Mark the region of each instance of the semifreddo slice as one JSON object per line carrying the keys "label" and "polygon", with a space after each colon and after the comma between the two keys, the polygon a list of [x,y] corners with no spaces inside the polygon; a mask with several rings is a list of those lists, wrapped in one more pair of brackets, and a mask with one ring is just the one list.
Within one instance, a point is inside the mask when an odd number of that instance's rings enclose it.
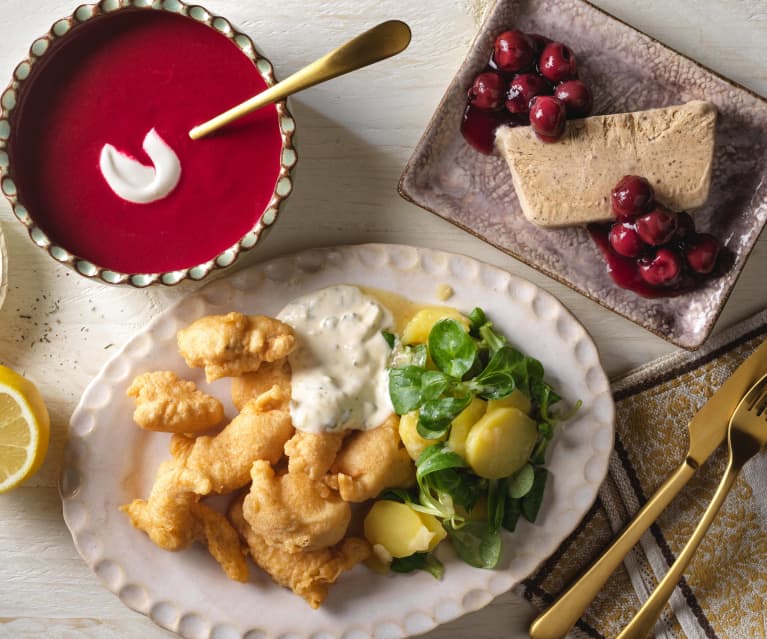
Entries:
{"label": "semifreddo slice", "polygon": [[710,186],[715,138],[716,108],[709,101],[693,101],[686,104],[636,112],[592,117],[568,121],[566,132],[558,142],[546,144],[538,140],[530,127],[500,127],[496,134],[496,146],[508,163],[514,186],[524,214],[532,222],[543,227],[557,227],[612,220],[610,193],[616,182],[624,175],[640,175],[646,177],[654,188],[657,200],[671,210],[684,211],[701,206],[707,199]]}

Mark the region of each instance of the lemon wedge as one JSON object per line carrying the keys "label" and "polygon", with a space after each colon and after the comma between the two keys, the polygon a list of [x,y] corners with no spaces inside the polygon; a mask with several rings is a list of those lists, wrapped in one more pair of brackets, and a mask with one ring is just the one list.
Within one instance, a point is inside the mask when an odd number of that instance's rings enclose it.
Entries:
{"label": "lemon wedge", "polygon": [[34,384],[7,367],[0,365],[0,494],[18,486],[36,472],[42,464],[48,449],[50,430],[50,418],[40,393]]}

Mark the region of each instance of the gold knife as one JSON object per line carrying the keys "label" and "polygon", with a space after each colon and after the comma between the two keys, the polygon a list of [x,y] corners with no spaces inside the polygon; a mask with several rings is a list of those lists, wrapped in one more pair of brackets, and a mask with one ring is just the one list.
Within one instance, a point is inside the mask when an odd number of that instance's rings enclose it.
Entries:
{"label": "gold knife", "polygon": [[596,595],[630,550],[694,474],[698,468],[725,439],[730,416],[745,393],[767,370],[767,339],[752,354],[713,395],[688,424],[689,436],[689,448],[683,463],[669,476],[600,558],[547,609],[534,620],[529,631],[531,639],[562,639],[583,614]]}

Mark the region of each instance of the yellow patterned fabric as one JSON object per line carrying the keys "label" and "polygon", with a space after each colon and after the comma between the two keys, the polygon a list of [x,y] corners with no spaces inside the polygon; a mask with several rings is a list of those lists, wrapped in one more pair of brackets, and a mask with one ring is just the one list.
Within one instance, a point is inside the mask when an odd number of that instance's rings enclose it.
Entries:
{"label": "yellow patterned fabric", "polygon": [[[612,384],[616,405],[616,441],[608,475],[597,500],[576,531],[524,586],[524,595],[540,608],[545,608],[605,547],[654,491],[683,460],[688,445],[686,423],[750,353],[767,338],[767,310],[716,337],[698,352],[675,354],[651,363]],[[680,583],[654,632],[657,638],[767,638],[767,455],[765,451],[747,464]],[[726,466],[726,448],[723,444],[700,469],[624,562],[572,633],[580,637],[615,637],[635,613],[684,546],[713,495]]]}

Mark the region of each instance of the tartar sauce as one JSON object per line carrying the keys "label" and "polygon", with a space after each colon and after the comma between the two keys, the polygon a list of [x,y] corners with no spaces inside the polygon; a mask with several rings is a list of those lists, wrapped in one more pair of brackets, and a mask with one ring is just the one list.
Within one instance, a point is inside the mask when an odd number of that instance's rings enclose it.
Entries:
{"label": "tartar sauce", "polygon": [[388,366],[391,350],[381,332],[394,326],[391,313],[374,299],[352,285],[338,285],[319,290],[298,298],[287,305],[276,317],[294,328],[297,338],[297,347],[289,356],[292,373],[291,418],[296,429],[315,433],[347,429],[367,430],[379,426],[393,411],[388,391]]}

